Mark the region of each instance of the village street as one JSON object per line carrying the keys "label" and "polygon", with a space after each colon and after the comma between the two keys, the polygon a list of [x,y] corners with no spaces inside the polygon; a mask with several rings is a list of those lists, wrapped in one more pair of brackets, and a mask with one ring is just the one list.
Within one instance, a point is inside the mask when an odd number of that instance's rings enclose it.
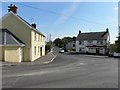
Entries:
{"label": "village street", "polygon": [[53,52],[57,55],[57,56],[52,63],[42,65],[26,65],[10,66],[6,66],[2,68],[2,82],[3,88],[118,88],[118,59],[105,56],[101,56],[87,55],[74,54],[58,53],[58,48],[54,48]]}

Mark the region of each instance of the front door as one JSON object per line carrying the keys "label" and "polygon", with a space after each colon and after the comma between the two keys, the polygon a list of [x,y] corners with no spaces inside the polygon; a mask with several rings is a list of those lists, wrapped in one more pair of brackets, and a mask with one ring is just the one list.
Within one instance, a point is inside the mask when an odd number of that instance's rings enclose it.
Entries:
{"label": "front door", "polygon": [[42,47],[40,47],[40,56],[42,56]]}
{"label": "front door", "polygon": [[96,48],[96,54],[99,54],[99,48]]}

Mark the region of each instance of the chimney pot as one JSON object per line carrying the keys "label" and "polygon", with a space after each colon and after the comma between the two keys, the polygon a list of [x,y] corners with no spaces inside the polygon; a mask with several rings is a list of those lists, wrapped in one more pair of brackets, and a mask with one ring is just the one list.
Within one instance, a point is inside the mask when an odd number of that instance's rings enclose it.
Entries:
{"label": "chimney pot", "polygon": [[19,9],[15,6],[17,5],[10,4],[10,6],[8,6],[8,12],[12,11],[12,12],[16,14],[17,13],[17,9]]}
{"label": "chimney pot", "polygon": [[110,31],[108,30],[110,29],[106,28],[106,32]]}
{"label": "chimney pot", "polygon": [[36,28],[36,24],[35,23],[30,25],[33,26],[31,27]]}
{"label": "chimney pot", "polygon": [[79,30],[79,34],[81,34],[81,30]]}

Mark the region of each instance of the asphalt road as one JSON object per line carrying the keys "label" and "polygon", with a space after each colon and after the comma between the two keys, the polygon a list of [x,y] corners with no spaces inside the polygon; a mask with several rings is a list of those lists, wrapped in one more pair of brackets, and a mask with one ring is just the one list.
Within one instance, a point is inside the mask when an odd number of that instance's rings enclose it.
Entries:
{"label": "asphalt road", "polygon": [[54,48],[54,52],[57,56],[52,63],[43,65],[39,65],[17,66],[7,66],[2,68],[2,84],[3,88],[118,88],[118,59],[114,58],[111,58],[104,56],[85,55],[73,54],[62,53],[58,53],[58,48]]}

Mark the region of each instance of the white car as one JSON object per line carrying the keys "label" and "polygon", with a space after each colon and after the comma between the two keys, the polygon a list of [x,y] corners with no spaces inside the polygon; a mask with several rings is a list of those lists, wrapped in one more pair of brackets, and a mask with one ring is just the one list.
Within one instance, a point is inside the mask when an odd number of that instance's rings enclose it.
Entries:
{"label": "white car", "polygon": [[61,50],[60,48],[59,53],[64,53],[65,52],[62,48]]}

